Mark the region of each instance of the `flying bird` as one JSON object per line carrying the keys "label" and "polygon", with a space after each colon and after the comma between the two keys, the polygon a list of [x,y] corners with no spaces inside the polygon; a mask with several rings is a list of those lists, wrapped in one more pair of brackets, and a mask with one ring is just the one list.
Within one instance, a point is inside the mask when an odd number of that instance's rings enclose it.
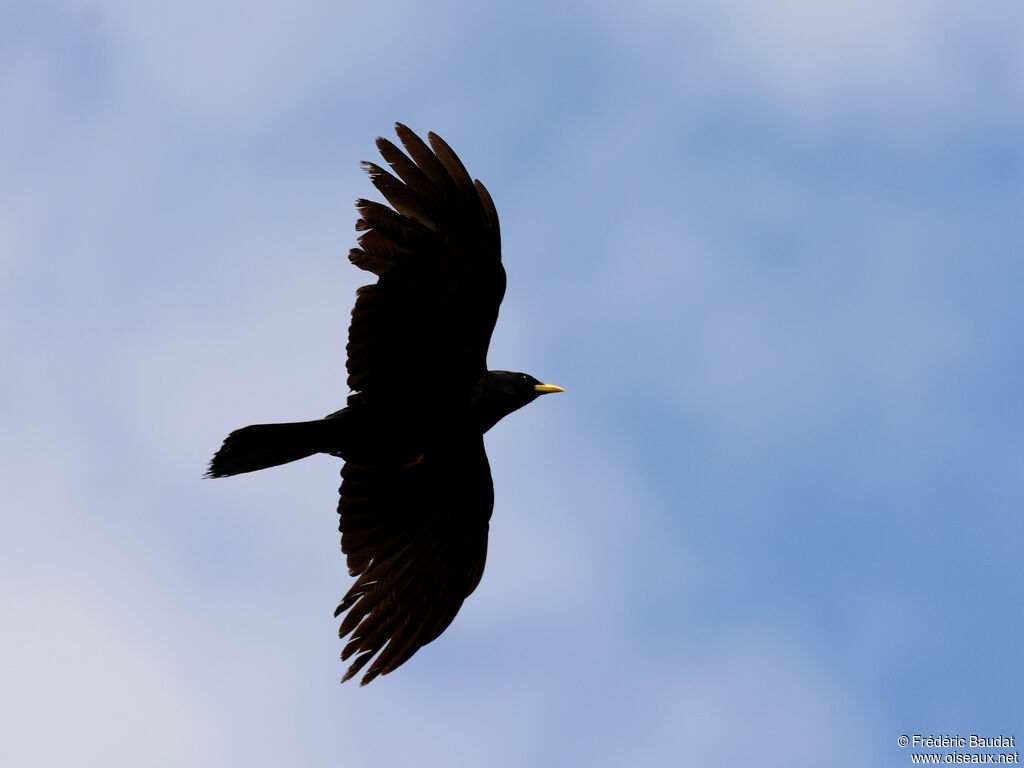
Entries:
{"label": "flying bird", "polygon": [[565,391],[524,373],[487,369],[486,353],[506,286],[496,208],[482,182],[472,179],[452,149],[433,132],[426,143],[402,123],[395,126],[404,151],[384,137],[375,142],[390,171],[368,161],[362,165],[389,205],[358,199],[358,246],[348,253],[352,264],[377,276],[376,282],[358,289],[347,337],[347,407],[315,421],[251,425],[230,433],[210,462],[207,477],[222,477],[263,469],[324,452],[344,459],[339,505],[341,544],[351,576],[356,578],[334,613],[341,618],[339,637],[348,638],[340,658],[353,659],[342,682],[358,674],[371,660],[360,685],[395,670],[447,628],[479,582],[484,568],[494,488],[482,436],[501,419],[544,394]]}

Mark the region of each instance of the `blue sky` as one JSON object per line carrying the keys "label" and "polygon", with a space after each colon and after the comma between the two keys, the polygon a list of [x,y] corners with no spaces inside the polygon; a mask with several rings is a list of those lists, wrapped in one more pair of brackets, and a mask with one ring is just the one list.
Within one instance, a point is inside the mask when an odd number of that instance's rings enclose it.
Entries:
{"label": "blue sky", "polygon": [[[1,379],[0,502],[3,506],[2,763],[12,765],[589,765],[849,766],[910,764],[899,734],[1017,734],[1022,720],[1024,421],[1024,7],[1015,2],[753,2],[518,3],[95,2],[0,5],[0,343],[8,374]],[[490,190],[500,211],[509,288],[490,352],[492,366],[526,370],[569,391],[517,413],[487,436],[497,495],[485,578],[448,631],[398,672],[363,688],[344,686],[333,609],[349,584],[336,533],[337,460],[324,457],[236,479],[201,480],[206,461],[229,430],[252,422],[316,418],[343,404],[345,328],[360,274],[344,257],[354,241],[354,199],[374,192],[358,167],[396,120],[441,134]]]}

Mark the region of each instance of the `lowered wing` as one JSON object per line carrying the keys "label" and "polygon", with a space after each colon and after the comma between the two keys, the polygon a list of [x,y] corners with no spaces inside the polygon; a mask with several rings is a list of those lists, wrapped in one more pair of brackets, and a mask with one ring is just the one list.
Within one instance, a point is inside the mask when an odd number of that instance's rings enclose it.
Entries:
{"label": "lowered wing", "polygon": [[377,676],[394,670],[445,630],[481,579],[485,562],[489,521],[494,491],[481,436],[469,449],[455,453],[427,455],[415,465],[368,466],[349,463],[343,468],[340,504],[342,548],[347,557],[350,574],[358,577],[336,610],[335,616],[346,614],[338,630],[341,638],[351,635],[342,653],[343,661],[356,656],[342,681],[352,678],[376,655],[360,684],[364,685]]}

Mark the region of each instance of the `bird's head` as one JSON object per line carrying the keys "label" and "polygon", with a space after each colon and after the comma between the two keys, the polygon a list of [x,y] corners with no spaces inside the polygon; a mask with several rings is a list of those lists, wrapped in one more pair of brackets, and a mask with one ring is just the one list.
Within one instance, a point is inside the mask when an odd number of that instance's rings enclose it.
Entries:
{"label": "bird's head", "polygon": [[484,433],[502,418],[545,394],[566,391],[559,386],[543,383],[531,375],[521,372],[499,371],[488,371],[477,383],[473,398],[473,412]]}

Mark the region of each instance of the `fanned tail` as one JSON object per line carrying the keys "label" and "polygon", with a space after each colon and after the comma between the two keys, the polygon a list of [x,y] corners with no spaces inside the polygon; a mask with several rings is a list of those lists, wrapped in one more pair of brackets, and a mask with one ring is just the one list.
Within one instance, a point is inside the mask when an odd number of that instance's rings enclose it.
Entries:
{"label": "fanned tail", "polygon": [[231,432],[211,461],[205,476],[211,478],[229,476],[258,470],[295,461],[317,453],[330,451],[330,436],[338,425],[327,418],[315,421],[252,425]]}

